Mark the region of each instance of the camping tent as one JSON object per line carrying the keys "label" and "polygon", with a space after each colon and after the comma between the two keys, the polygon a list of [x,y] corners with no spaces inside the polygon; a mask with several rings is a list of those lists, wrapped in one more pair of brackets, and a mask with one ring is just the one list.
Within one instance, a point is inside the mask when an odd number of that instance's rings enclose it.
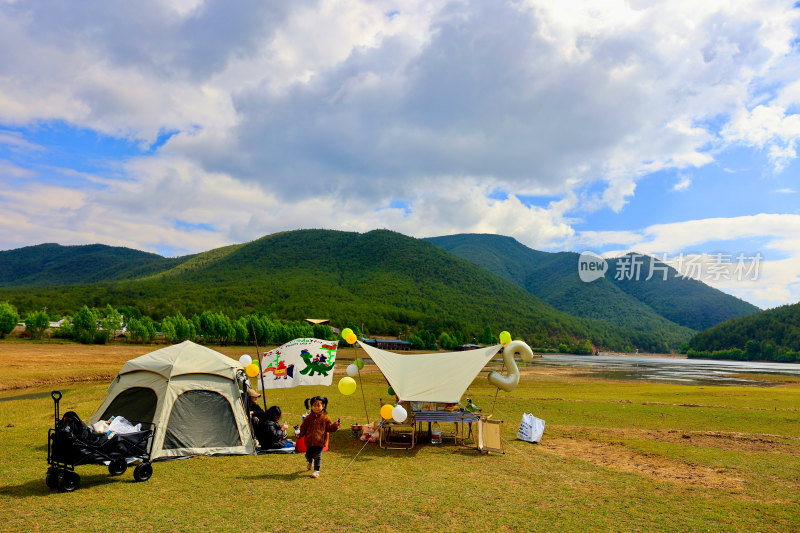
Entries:
{"label": "camping tent", "polygon": [[425,354],[399,354],[375,348],[359,341],[359,344],[380,369],[400,399],[404,401],[419,401],[449,403],[459,403],[462,396],[475,377],[491,358],[501,349],[500,344],[469,351]]}
{"label": "camping tent", "polygon": [[240,363],[220,353],[189,341],[185,341],[141,356],[126,362],[109,387],[107,396],[91,419],[91,423],[121,415],[131,421],[153,422],[155,426],[151,458],[199,455],[234,454],[255,454],[255,445],[242,397],[242,384],[246,378]]}

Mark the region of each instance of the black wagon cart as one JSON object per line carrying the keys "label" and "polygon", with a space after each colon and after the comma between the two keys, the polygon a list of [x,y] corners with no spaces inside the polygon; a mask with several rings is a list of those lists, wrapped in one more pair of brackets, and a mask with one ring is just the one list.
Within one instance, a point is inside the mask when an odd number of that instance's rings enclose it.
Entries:
{"label": "black wagon cart", "polygon": [[146,482],[152,475],[151,452],[154,423],[141,423],[142,430],[129,433],[119,433],[111,435],[97,432],[85,424],[75,412],[70,411],[59,417],[59,403],[63,393],[59,391],[52,391],[51,395],[54,401],[54,426],[48,430],[48,467],[46,477],[46,485],[52,490],[71,492],[79,487],[80,477],[75,470],[75,466],[90,464],[107,465],[110,475],[115,476],[123,474],[127,469],[129,464],[137,463],[133,475],[136,481]]}

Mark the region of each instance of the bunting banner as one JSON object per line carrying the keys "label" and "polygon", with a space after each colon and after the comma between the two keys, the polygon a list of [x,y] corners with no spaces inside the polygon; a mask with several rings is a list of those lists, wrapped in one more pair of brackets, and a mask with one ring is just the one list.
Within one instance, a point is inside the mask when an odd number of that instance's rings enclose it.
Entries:
{"label": "bunting banner", "polygon": [[[263,378],[263,389],[289,388],[301,385],[321,385],[328,386],[332,384],[338,341],[329,341],[312,338],[298,338],[263,354],[261,365]],[[257,379],[258,390],[262,390],[262,380],[260,375]]]}

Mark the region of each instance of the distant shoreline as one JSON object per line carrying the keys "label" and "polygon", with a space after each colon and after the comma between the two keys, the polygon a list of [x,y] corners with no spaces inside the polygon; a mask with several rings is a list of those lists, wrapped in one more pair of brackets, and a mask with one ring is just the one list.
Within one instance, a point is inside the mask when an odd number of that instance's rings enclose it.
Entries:
{"label": "distant shoreline", "polygon": [[606,356],[629,357],[663,358],[680,359],[686,359],[688,355],[677,353],[647,353],[643,352],[639,353],[612,352],[604,351],[600,351],[597,356]]}

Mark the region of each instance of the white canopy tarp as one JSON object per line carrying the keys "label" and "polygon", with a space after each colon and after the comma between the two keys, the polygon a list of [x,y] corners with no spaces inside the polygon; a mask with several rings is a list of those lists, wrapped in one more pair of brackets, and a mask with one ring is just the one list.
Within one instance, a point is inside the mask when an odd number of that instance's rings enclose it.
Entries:
{"label": "white canopy tarp", "polygon": [[464,393],[475,377],[486,364],[502,347],[498,345],[468,351],[424,354],[399,354],[375,348],[358,341],[359,344],[380,369],[400,399],[404,401],[418,401],[448,403],[459,403]]}

